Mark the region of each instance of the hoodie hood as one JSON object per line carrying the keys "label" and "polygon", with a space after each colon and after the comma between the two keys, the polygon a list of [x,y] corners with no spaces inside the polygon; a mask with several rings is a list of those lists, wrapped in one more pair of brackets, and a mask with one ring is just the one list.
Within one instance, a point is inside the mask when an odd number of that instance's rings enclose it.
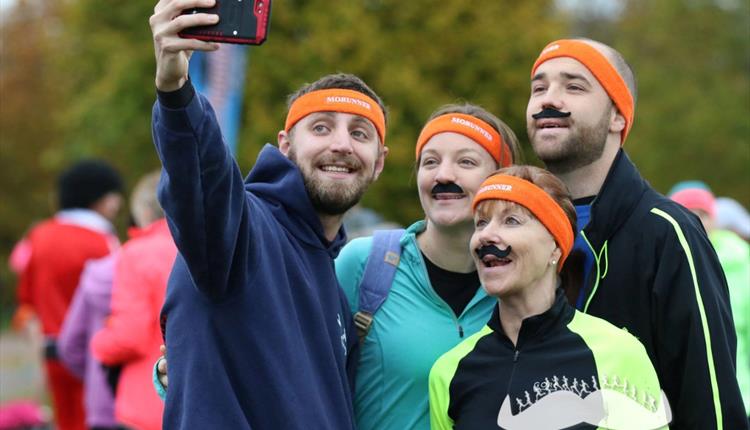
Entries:
{"label": "hoodie hood", "polygon": [[335,258],[341,248],[346,242],[346,235],[342,224],[334,240],[330,242],[326,239],[321,221],[306,191],[301,172],[295,164],[280,152],[278,148],[267,143],[259,154],[255,166],[245,180],[245,190],[269,203],[274,217],[294,236],[302,242],[309,246],[327,251],[331,258]]}

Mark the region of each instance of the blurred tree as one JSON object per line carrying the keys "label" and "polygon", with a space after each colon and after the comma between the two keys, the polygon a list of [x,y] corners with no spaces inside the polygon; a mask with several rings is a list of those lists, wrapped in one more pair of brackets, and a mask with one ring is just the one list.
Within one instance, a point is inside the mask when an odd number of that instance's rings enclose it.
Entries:
{"label": "blurred tree", "polygon": [[658,189],[666,193],[675,182],[687,179],[699,179],[708,183],[717,195],[728,195],[737,199],[747,207],[750,203],[750,1],[664,0],[658,2],[631,0],[617,29],[614,43],[632,63],[637,73],[640,91],[633,136],[628,144],[629,150],[644,175]]}
{"label": "blurred tree", "polygon": [[[2,18],[2,49],[0,53],[0,181],[4,203],[0,206],[0,309],[6,310],[13,289],[1,288],[12,283],[6,262],[13,244],[19,239],[32,222],[51,212],[53,199],[50,191],[54,185],[55,172],[60,168],[59,160],[46,154],[49,148],[59,147],[61,142],[61,130],[52,120],[52,114],[65,105],[59,83],[62,75],[55,70],[52,59],[55,47],[53,41],[61,32],[58,5],[40,0],[24,0],[18,2],[11,13]],[[8,317],[9,312],[2,312],[3,318]]]}

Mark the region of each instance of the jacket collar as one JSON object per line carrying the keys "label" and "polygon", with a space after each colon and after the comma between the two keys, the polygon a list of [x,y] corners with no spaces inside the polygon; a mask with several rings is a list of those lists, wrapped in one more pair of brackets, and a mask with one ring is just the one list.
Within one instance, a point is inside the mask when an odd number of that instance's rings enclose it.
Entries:
{"label": "jacket collar", "polygon": [[128,238],[130,239],[139,238],[156,234],[169,234],[168,224],[165,217],[159,219],[146,226],[141,228],[137,227],[130,227],[128,230]]}
{"label": "jacket collar", "polygon": [[90,209],[82,208],[75,208],[71,209],[64,209],[56,213],[55,218],[59,223],[78,226],[84,228],[105,234],[114,234],[115,230],[110,221],[97,212]]}
{"label": "jacket collar", "polygon": [[[554,301],[551,307],[543,313],[529,317],[523,320],[516,345],[516,349],[521,349],[528,341],[541,341],[560,327],[566,325],[569,320],[573,317],[574,310],[568,303],[562,288],[557,288]],[[488,325],[493,331],[510,342],[500,323],[499,310],[499,303],[494,309]]]}
{"label": "jacket collar", "polygon": [[590,221],[584,230],[587,238],[596,249],[602,248],[604,242],[613,236],[632,213],[644,193],[648,189],[648,185],[624,151],[620,149],[597,196],[592,204]]}

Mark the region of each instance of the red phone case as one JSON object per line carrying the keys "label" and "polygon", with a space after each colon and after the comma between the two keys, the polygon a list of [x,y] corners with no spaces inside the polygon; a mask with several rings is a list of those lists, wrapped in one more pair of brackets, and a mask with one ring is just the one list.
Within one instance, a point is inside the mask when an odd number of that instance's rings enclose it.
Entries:
{"label": "red phone case", "polygon": [[183,11],[183,14],[206,13],[218,14],[221,18],[217,24],[209,26],[191,27],[179,33],[180,37],[223,43],[246,44],[260,45],[266,40],[270,24],[271,0],[216,0],[216,5],[211,8],[197,8]]}

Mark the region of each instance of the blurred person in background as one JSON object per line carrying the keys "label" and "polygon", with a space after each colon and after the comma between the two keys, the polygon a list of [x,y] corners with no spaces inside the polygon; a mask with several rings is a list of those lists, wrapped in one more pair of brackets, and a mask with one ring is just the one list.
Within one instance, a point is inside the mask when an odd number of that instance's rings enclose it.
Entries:
{"label": "blurred person in background", "polygon": [[750,411],[750,245],[734,232],[717,226],[717,202],[709,187],[705,183],[698,181],[685,181],[675,185],[669,193],[670,198],[683,206],[698,216],[707,232],[713,246],[717,253],[726,277],[728,285],[733,318],[737,335],[737,377],[744,402],[746,411]]}
{"label": "blurred person in background", "polygon": [[[114,394],[102,363],[93,357],[90,346],[91,339],[104,325],[106,319],[111,313],[111,296],[115,265],[119,254],[117,250],[103,258],[87,262],[81,276],[79,285],[58,337],[57,347],[60,360],[69,370],[84,381],[86,421],[89,428],[93,430],[115,429],[119,428],[115,419]],[[130,209],[131,217],[143,223],[148,223],[148,213],[155,200],[155,191],[147,189],[155,184],[148,184],[144,177],[135,189],[131,201]],[[137,227],[133,227],[128,231],[131,238],[139,235],[142,231]],[[158,175],[154,180],[152,173],[152,182],[158,179]],[[109,379],[116,379],[112,374]]]}
{"label": "blurred person in background", "polygon": [[61,362],[74,374],[84,382],[84,402],[87,426],[92,430],[117,429],[114,414],[114,394],[107,382],[107,377],[101,363],[91,355],[90,341],[94,334],[103,327],[104,322],[109,314],[114,266],[118,250],[109,255],[87,263],[81,275],[80,282],[62,326],[57,343],[58,354]]}
{"label": "blurred person in background", "polygon": [[152,366],[159,356],[159,346],[162,342],[159,319],[159,313],[164,301],[168,278],[174,262],[177,250],[168,228],[164,213],[157,199],[158,172],[154,172],[142,178],[135,187],[131,199],[132,214],[135,222],[141,229],[119,251],[115,262],[110,316],[101,330],[96,333],[91,341],[91,347],[94,357],[106,366],[122,366],[115,394],[115,417],[118,423],[128,428],[143,430],[161,429],[163,409],[163,404],[151,386],[151,374]]}
{"label": "blurred person in background", "polygon": [[361,237],[371,236],[375,230],[393,229],[401,228],[399,224],[385,220],[378,212],[370,208],[365,207],[358,203],[345,214],[343,219],[343,223],[347,236],[348,241]]}
{"label": "blurred person in background", "polygon": [[[85,429],[85,415],[82,397],[83,389],[81,381],[64,367],[57,359],[56,340],[69,306],[79,282],[80,275],[87,261],[103,257],[120,245],[112,223],[122,204],[122,181],[117,171],[104,161],[90,159],[75,163],[60,175],[57,184],[59,210],[53,217],[34,226],[26,236],[27,245],[30,252],[22,268],[17,293],[20,308],[16,315],[28,315],[30,311],[39,318],[46,341],[45,354],[45,367],[52,396],[55,424],[60,430]],[[17,318],[16,325],[23,325]]]}
{"label": "blurred person in background", "polygon": [[716,227],[723,229],[732,231],[746,241],[750,243],[750,214],[747,209],[734,199],[727,197],[718,197],[716,200],[716,220],[715,218]]}

